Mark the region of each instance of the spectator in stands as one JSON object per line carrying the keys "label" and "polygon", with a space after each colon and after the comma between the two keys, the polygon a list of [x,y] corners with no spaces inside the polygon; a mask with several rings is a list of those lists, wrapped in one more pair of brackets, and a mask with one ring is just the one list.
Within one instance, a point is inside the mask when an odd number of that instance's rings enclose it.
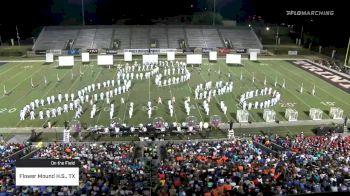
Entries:
{"label": "spectator in stands", "polygon": [[[56,193],[59,195],[65,195],[74,194],[79,195],[83,194],[92,195],[106,195],[115,194],[126,195],[141,194],[144,190],[144,178],[145,180],[143,162],[139,160],[133,159],[134,155],[134,146],[129,144],[104,144],[100,145],[94,144],[86,144],[78,145],[70,144],[66,145],[60,144],[51,144],[39,150],[33,157],[34,159],[49,158],[57,159],[57,158],[80,159],[82,169],[80,179],[83,181],[79,187],[48,187],[43,190],[39,190],[35,187],[18,187],[12,191],[21,192],[26,192],[31,195],[37,191],[41,192]],[[8,184],[9,186],[13,186],[13,177],[12,180]]]}
{"label": "spectator in stands", "polygon": [[[251,142],[247,140],[240,140],[228,142],[196,143],[189,142],[181,144],[167,144],[165,157],[159,169],[159,187],[159,191],[163,192],[165,187],[170,195],[170,186],[173,193],[175,188],[178,194],[184,193],[191,195],[197,193],[207,195],[218,195],[229,192],[231,194],[295,194],[316,192],[335,191],[349,189],[350,185],[344,185],[344,179],[349,178],[349,173],[348,169],[350,161],[349,154],[349,137],[306,137],[299,135],[295,138],[291,138],[287,139],[277,138],[279,143],[285,144],[285,147],[292,146],[294,147],[276,154],[272,154],[258,148]],[[263,144],[272,144],[273,138],[267,137],[256,137],[253,141]],[[342,171],[345,166],[347,172]],[[335,161],[334,156],[338,157]]]}
{"label": "spectator in stands", "polygon": [[[158,152],[158,146],[143,146],[137,147],[133,144],[50,144],[40,149],[33,155],[33,159],[52,158],[58,158],[77,159],[81,161],[80,185],[76,187],[15,187],[15,161],[2,158],[0,162],[0,194],[18,195],[22,194],[29,195],[50,194],[59,195],[150,195],[150,188],[159,195],[276,195],[350,191],[350,137],[336,136],[332,135],[307,137],[301,134],[296,136],[281,137],[276,135],[256,136],[226,141],[198,142],[166,143]],[[136,156],[136,149],[142,147],[145,156],[152,160],[160,157],[160,164],[156,166],[156,186],[151,188],[149,182],[151,177],[146,170],[146,166],[151,167]],[[24,147],[17,144],[0,145],[0,153],[8,155]]]}
{"label": "spectator in stands", "polygon": [[20,144],[11,143],[7,144],[0,144],[0,159],[5,158],[10,155],[18,151],[23,149],[25,146],[24,144]]}

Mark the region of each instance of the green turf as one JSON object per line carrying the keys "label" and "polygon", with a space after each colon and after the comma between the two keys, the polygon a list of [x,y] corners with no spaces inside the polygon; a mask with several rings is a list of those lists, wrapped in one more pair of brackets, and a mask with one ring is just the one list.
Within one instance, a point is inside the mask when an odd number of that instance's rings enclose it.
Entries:
{"label": "green turf", "polygon": [[[202,108],[202,101],[195,101],[193,92],[196,85],[210,80],[215,81],[220,80],[229,81],[226,73],[230,72],[234,81],[234,89],[233,93],[215,97],[210,104],[210,115],[220,115],[223,122],[227,122],[233,118],[235,122],[238,99],[242,92],[263,88],[263,82],[265,75],[267,79],[267,87],[272,86],[277,76],[279,84],[277,89],[281,94],[281,101],[273,108],[277,113],[276,119],[285,120],[284,113],[287,105],[295,108],[299,113],[299,119],[309,119],[308,112],[311,107],[319,108],[325,111],[323,118],[329,118],[328,113],[330,106],[334,105],[344,109],[344,114],[349,116],[350,106],[350,95],[328,83],[284,61],[275,60],[270,62],[266,60],[259,62],[242,61],[243,66],[228,66],[223,60],[212,64],[210,74],[208,74],[208,62],[204,60],[200,72],[198,68],[190,69],[192,76],[188,82],[170,87],[155,87],[154,78],[150,80],[139,80],[132,84],[131,92],[113,97],[115,105],[115,117],[128,124],[134,124],[151,122],[154,117],[162,116],[168,122],[185,121],[186,115],[183,103],[184,97],[191,96],[191,115],[196,116],[199,121],[209,121],[210,117],[205,114]],[[48,122],[45,120],[19,120],[19,110],[36,98],[44,98],[48,96],[73,92],[77,95],[77,90],[90,84],[112,79],[115,75],[116,69],[101,68],[93,63],[87,66],[77,62],[73,69],[57,69],[55,64],[46,65],[42,63],[9,63],[0,65],[0,127],[38,127]],[[110,107],[105,103],[100,101],[96,104],[100,110],[94,119],[90,119],[90,106],[87,102],[83,107],[85,111],[80,121],[89,126],[97,124],[104,125],[109,124],[109,112],[104,110]],[[141,109],[147,102],[150,96],[153,105],[159,108],[152,113],[152,119],[148,119],[147,113]],[[74,112],[70,112],[51,120],[58,126],[63,126],[64,120],[72,121]],[[171,118],[168,112],[167,101],[172,96],[176,96],[175,115]],[[250,110],[250,120],[254,122],[262,122],[262,110]],[[129,119],[127,104],[131,101],[135,102],[133,119]],[[218,104],[222,99],[228,107],[228,112],[226,116],[222,113]],[[3,96],[2,89],[5,84],[7,92],[11,92],[9,96]],[[316,96],[309,95],[314,84],[316,85]],[[163,98],[163,105],[157,105],[156,101],[159,96]],[[299,94],[300,84],[304,83],[304,94]],[[123,106],[120,101],[121,95],[128,101]],[[286,89],[281,88],[282,78],[286,80]],[[30,83],[31,77],[37,86],[33,90]],[[45,75],[50,83],[45,87],[43,80]],[[255,84],[251,82],[253,71],[256,79]],[[56,73],[61,78],[61,82],[56,82]],[[48,107],[58,107],[58,101]],[[83,77],[79,78],[80,69],[84,73]],[[243,81],[239,80],[241,71],[243,75]],[[76,76],[71,80],[71,71]],[[219,69],[221,74],[216,73]],[[39,110],[35,110],[37,115]]]}

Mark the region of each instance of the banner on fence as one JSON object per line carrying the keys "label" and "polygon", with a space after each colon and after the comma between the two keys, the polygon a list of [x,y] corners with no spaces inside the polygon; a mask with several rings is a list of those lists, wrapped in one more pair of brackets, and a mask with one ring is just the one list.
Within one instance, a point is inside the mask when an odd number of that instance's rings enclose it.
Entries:
{"label": "banner on fence", "polygon": [[111,49],[107,49],[106,52],[106,54],[116,54],[119,52],[117,50]]}
{"label": "banner on fence", "polygon": [[87,49],[87,53],[88,52],[91,54],[97,54],[98,53],[98,49]]}
{"label": "banner on fence", "polygon": [[288,51],[288,55],[298,55],[298,51]]}
{"label": "banner on fence", "polygon": [[247,49],[236,49],[236,53],[247,53]]}
{"label": "banner on fence", "polygon": [[53,49],[51,50],[47,50],[46,53],[51,53],[55,56],[61,55],[62,54],[62,50],[58,49]]}
{"label": "banner on fence", "polygon": [[75,49],[68,50],[68,55],[79,55],[79,49],[77,48],[73,48]]}

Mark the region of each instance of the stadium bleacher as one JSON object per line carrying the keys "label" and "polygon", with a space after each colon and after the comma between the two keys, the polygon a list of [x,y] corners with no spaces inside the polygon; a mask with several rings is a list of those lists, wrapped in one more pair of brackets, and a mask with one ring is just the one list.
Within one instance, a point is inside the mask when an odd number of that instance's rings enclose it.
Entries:
{"label": "stadium bleacher", "polygon": [[184,39],[185,39],[185,33],[184,29],[180,26],[176,27],[177,26],[173,26],[168,28],[168,36],[169,48],[179,48],[179,40]]}
{"label": "stadium bleacher", "polygon": [[150,45],[148,44],[150,43],[149,36],[149,28],[141,26],[134,26],[132,27],[131,36],[131,48],[139,49],[148,48],[149,48]]}
{"label": "stadium bleacher", "polygon": [[202,29],[203,36],[203,40],[205,43],[206,47],[211,48],[219,47],[223,47],[223,39],[221,39],[219,34],[217,30],[218,29],[211,29],[207,28],[209,29]]}
{"label": "stadium bleacher", "polygon": [[254,32],[249,29],[235,28],[226,28],[207,26],[199,26],[165,25],[161,26],[153,25],[127,26],[118,26],[88,26],[82,27],[78,26],[62,27],[45,27],[41,32],[33,48],[35,50],[65,49],[69,40],[73,40],[73,48],[87,49],[91,48],[95,49],[112,48],[112,44],[114,39],[121,40],[119,49],[137,49],[150,48],[150,44],[151,40],[158,40],[158,48],[179,48],[179,40],[185,40],[189,47],[208,48],[224,47],[224,40],[226,39],[231,41],[234,48],[247,48],[261,49],[262,47],[260,40],[257,37]]}
{"label": "stadium bleacher", "polygon": [[125,26],[123,27],[116,27],[114,31],[113,39],[117,39],[121,41],[120,46],[121,49],[126,49],[130,48],[131,42],[130,44],[130,40],[131,30],[129,26]]}
{"label": "stadium bleacher", "polygon": [[113,29],[111,28],[105,28],[101,29],[97,29],[95,37],[92,45],[91,48],[109,48],[111,44],[112,39]]}
{"label": "stadium bleacher", "polygon": [[206,45],[203,39],[203,35],[201,29],[199,28],[194,28],[190,27],[185,29],[186,33],[186,35],[188,42],[189,46],[192,47],[205,48],[206,46]]}
{"label": "stadium bleacher", "polygon": [[65,45],[70,39],[75,40],[79,32],[79,29],[75,28],[71,28],[53,27],[45,27],[41,32],[34,46],[34,49],[39,50],[61,49],[65,48]]}
{"label": "stadium bleacher", "polygon": [[81,29],[79,32],[78,36],[74,45],[75,49],[76,48],[88,49],[93,47],[94,41],[95,36],[97,29],[93,28],[91,29]]}
{"label": "stadium bleacher", "polygon": [[[36,159],[55,159],[59,158],[72,159],[77,159],[81,162],[80,183],[78,187],[61,186],[57,187],[43,186],[39,187],[35,186],[26,187],[20,186],[15,187],[15,171],[16,159],[5,159],[0,162],[0,193],[38,195],[42,194],[71,195],[151,195],[207,195],[279,195],[346,192],[350,192],[349,147],[350,137],[330,134],[323,136],[317,136],[305,137],[302,133],[295,136],[281,137],[277,135],[267,135],[244,138],[234,138],[230,140],[196,141],[167,141],[111,144],[113,143],[80,143],[60,144],[52,143],[33,147],[34,152],[27,158]],[[19,144],[0,145],[0,149],[11,153],[16,152],[11,149],[18,149]]]}
{"label": "stadium bleacher", "polygon": [[223,38],[231,40],[232,43],[234,48],[262,48],[262,46],[260,42],[253,31],[242,29],[238,29],[234,30],[230,29],[219,29],[219,31]]}
{"label": "stadium bleacher", "polygon": [[158,26],[160,27],[150,27],[150,37],[151,39],[158,40],[158,47],[161,48],[169,48],[168,45],[168,35],[167,30],[169,30],[165,27],[164,27]]}

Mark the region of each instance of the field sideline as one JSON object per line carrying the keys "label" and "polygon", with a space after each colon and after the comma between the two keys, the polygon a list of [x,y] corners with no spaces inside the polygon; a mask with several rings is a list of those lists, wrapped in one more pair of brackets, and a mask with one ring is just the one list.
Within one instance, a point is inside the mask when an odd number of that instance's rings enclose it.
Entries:
{"label": "field sideline", "polygon": [[[336,106],[344,109],[344,115],[350,116],[350,95],[315,76],[304,71],[285,61],[279,60],[266,60],[258,62],[242,61],[243,66],[226,65],[224,61],[220,60],[216,63],[211,63],[211,71],[208,75],[209,62],[203,59],[203,63],[200,67],[188,68],[191,72],[191,79],[187,82],[172,86],[157,88],[154,83],[154,77],[149,80],[138,80],[132,83],[131,90],[126,94],[115,96],[112,100],[115,105],[115,117],[126,124],[135,124],[151,122],[154,117],[162,116],[168,122],[183,122],[187,118],[184,107],[184,97],[191,96],[191,115],[197,117],[198,121],[209,121],[211,115],[220,115],[224,123],[232,120],[236,121],[236,112],[240,94],[249,90],[262,89],[265,76],[267,80],[267,87],[273,87],[276,76],[279,84],[276,89],[281,93],[281,101],[273,108],[277,113],[276,118],[281,121],[285,121],[284,114],[286,107],[294,107],[299,113],[299,119],[309,119],[308,112],[310,108],[319,108],[324,111],[323,118],[329,118],[328,111],[331,106]],[[77,94],[77,90],[90,84],[113,79],[116,73],[115,67],[110,69],[97,66],[95,62],[85,65],[77,62],[73,69],[56,69],[57,63],[47,65],[40,62],[24,63],[20,62],[0,63],[0,80],[1,88],[5,87],[10,94],[5,96],[0,92],[0,127],[38,127],[48,122],[42,119],[19,121],[19,110],[35,99],[39,99],[60,93],[73,93]],[[210,116],[206,115],[203,109],[201,100],[194,100],[194,89],[196,85],[210,80],[214,82],[218,80],[229,81],[228,72],[235,83],[233,93],[217,96],[210,102]],[[109,107],[105,102],[97,101],[98,112],[94,119],[90,119],[90,106],[87,102],[83,105],[84,113],[80,120],[88,126],[109,124]],[[50,120],[57,126],[63,126],[64,120],[72,121],[74,111]],[[171,96],[176,96],[175,115],[170,117],[166,102]],[[153,106],[158,106],[149,120],[144,108],[150,96]],[[250,120],[254,122],[261,122],[263,110],[250,110]],[[130,101],[134,101],[134,116],[129,120],[127,106]],[[222,114],[219,104],[223,100],[228,107],[227,115]],[[315,83],[316,89],[316,97],[309,94]],[[163,98],[163,105],[157,105],[156,101],[159,96]],[[281,87],[282,79],[286,79],[286,90]],[[304,94],[299,93],[301,82],[304,86]],[[119,103],[121,96],[126,100],[126,104]],[[33,90],[30,83],[31,78],[36,86]],[[48,81],[48,86],[44,85],[44,75]],[[84,73],[83,77],[79,78],[80,69]],[[49,107],[58,107],[58,101]],[[241,71],[243,75],[243,81],[239,80]],[[57,82],[56,77],[58,73],[61,81]],[[255,82],[252,81],[253,72],[255,76]],[[253,97],[252,101],[259,100]],[[72,71],[75,77],[72,79]],[[37,115],[39,110],[35,110]]]}

